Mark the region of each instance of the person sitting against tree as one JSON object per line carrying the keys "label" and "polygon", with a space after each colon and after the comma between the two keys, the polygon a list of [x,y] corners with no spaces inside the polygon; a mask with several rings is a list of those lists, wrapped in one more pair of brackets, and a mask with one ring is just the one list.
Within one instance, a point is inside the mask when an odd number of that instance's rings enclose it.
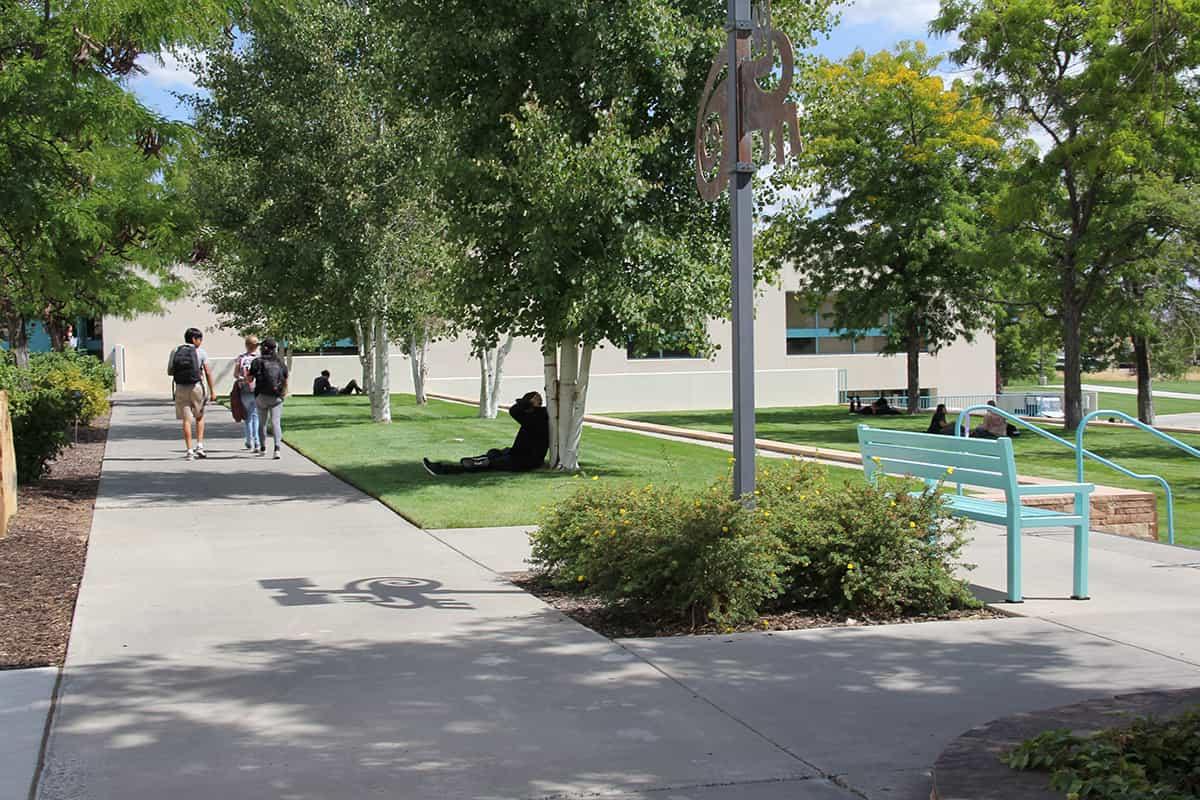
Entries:
{"label": "person sitting against tree", "polygon": [[[997,439],[1004,436],[1015,437],[1020,434],[1014,425],[1009,424],[1006,418],[990,409],[986,414],[982,425],[978,426],[971,431],[971,438]],[[996,408],[998,404],[993,400],[989,400],[987,405]]]}
{"label": "person sitting against tree", "polygon": [[509,448],[489,450],[486,454],[462,459],[457,463],[435,462],[424,457],[423,464],[427,472],[435,476],[492,471],[524,472],[540,468],[544,463],[549,447],[549,417],[540,394],[535,391],[528,393],[516,401],[509,409],[509,414],[520,426],[513,443]]}
{"label": "person sitting against tree", "polygon": [[945,404],[939,404],[936,409],[927,432],[928,434],[950,435],[954,435],[955,431],[955,425],[947,423],[947,409]]}
{"label": "person sitting against tree", "polygon": [[319,376],[313,381],[313,396],[328,396],[362,394],[363,390],[353,378],[346,386],[339,388],[333,385],[330,380],[331,374],[329,370],[323,370]]}

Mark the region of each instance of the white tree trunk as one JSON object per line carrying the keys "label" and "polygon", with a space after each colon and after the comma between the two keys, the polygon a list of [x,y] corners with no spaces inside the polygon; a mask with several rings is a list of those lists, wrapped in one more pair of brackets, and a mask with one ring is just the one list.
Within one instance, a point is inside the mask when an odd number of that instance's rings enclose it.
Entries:
{"label": "white tree trunk", "polygon": [[428,337],[424,328],[420,333],[410,334],[408,345],[414,392],[417,405],[427,405],[428,401],[426,392]]}
{"label": "white tree trunk", "polygon": [[373,327],[370,322],[364,327],[362,321],[356,319],[354,323],[359,357],[362,373],[362,389],[370,398],[373,394],[374,376]]}
{"label": "white tree trunk", "polygon": [[379,314],[375,318],[373,342],[374,358],[374,374],[372,398],[372,417],[374,422],[391,423],[390,398],[389,335],[385,314]]}
{"label": "white tree trunk", "polygon": [[[560,343],[558,372],[557,423],[554,434],[557,441],[557,453],[553,465],[556,469],[571,471],[578,470],[579,434],[576,429],[575,420],[576,408],[582,408],[582,404],[577,402],[580,388],[579,384],[581,372],[581,356],[579,338],[573,336],[565,339]],[[590,347],[586,350],[588,363],[590,362]],[[590,368],[589,363],[585,367]]]}
{"label": "white tree trunk", "polygon": [[546,340],[543,344],[545,403],[549,419],[549,461],[551,468],[556,468],[559,462],[558,433],[559,384],[558,361],[558,347],[556,342]]}
{"label": "white tree trunk", "polygon": [[578,357],[576,379],[573,389],[573,399],[569,406],[560,398],[560,406],[566,413],[563,442],[560,446],[559,467],[564,470],[575,471],[579,469],[579,458],[584,418],[586,410],[586,400],[590,377],[590,368],[593,349],[592,345],[583,345]]}
{"label": "white tree trunk", "polygon": [[480,355],[480,374],[479,417],[487,419],[495,419],[498,415],[503,375],[504,362],[513,345],[514,339],[510,333],[500,347],[484,349]]}
{"label": "white tree trunk", "polygon": [[502,381],[503,377],[504,363],[514,344],[514,338],[511,333],[506,336],[504,343],[497,349],[495,359],[490,393],[489,418],[497,418],[501,399]]}

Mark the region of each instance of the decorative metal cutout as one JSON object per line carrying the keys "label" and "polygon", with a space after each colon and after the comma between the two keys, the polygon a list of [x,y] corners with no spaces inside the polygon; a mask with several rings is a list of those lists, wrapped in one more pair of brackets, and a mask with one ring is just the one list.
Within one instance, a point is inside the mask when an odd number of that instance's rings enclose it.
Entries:
{"label": "decorative metal cutout", "polygon": [[[730,77],[728,73],[718,84],[717,78],[730,61],[729,46],[722,48],[713,61],[701,100],[697,121],[695,142],[697,187],[702,198],[710,202],[716,200],[728,185],[730,173],[736,170],[753,169],[751,164],[729,164],[730,148],[726,137],[731,134],[740,138],[755,131],[763,133],[764,151],[773,152],[776,163],[782,165],[787,155],[786,140],[793,154],[799,152],[802,146],[799,134],[797,106],[787,100],[794,78],[794,52],[792,43],[785,33],[772,27],[769,1],[755,4],[753,12],[752,51],[762,55],[741,60],[738,66],[736,84],[740,93],[741,121],[736,127],[728,119]],[[779,54],[782,69],[778,85],[771,91],[763,90],[760,80],[770,77],[775,67],[776,49]]]}

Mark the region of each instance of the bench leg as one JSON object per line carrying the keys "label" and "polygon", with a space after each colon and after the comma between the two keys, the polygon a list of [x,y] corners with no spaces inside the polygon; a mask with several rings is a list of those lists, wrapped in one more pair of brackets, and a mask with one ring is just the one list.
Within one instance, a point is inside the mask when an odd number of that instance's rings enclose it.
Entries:
{"label": "bench leg", "polygon": [[1020,520],[1010,519],[1007,528],[1007,603],[1023,603],[1021,580],[1022,571],[1021,556],[1021,531]]}
{"label": "bench leg", "polygon": [[1082,501],[1077,500],[1076,509],[1083,519],[1083,523],[1075,527],[1074,545],[1073,599],[1080,600],[1089,599],[1088,588],[1089,558],[1090,512],[1090,498],[1083,496]]}

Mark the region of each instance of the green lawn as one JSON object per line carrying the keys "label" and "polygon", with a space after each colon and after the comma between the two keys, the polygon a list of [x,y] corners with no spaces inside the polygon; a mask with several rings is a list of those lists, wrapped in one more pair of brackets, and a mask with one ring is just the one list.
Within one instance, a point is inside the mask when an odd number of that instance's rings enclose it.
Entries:
{"label": "green lawn", "polygon": [[[429,528],[442,528],[533,524],[541,508],[557,501],[592,478],[631,484],[674,484],[686,488],[702,488],[727,473],[729,453],[715,448],[674,442],[620,431],[586,429],[583,436],[583,478],[545,470],[522,474],[495,473],[432,478],[421,467],[421,457],[447,461],[511,444],[517,425],[505,415],[496,420],[480,420],[472,407],[432,400],[426,408],[416,407],[411,395],[392,396],[393,425],[372,425],[365,397],[314,398],[301,396],[289,397],[283,421],[286,442],[345,480],[379,499],[414,523]],[[837,480],[862,479],[858,470],[834,470]]]}
{"label": "green lawn", "polygon": [[[1136,396],[1104,392],[1099,392],[1099,402],[1102,409],[1121,411],[1136,417],[1137,413],[1137,400]],[[1156,414],[1200,413],[1200,401],[1155,397],[1154,404]],[[1005,387],[1005,392],[1018,393],[1041,393],[1058,391],[1032,385],[1014,385]],[[1118,385],[1117,382],[1108,382],[1101,385]]]}
{"label": "green lawn", "polygon": [[[1175,494],[1177,543],[1200,548],[1200,461],[1142,432],[1107,428],[1089,428],[1086,439],[1088,449],[1136,472],[1162,475],[1170,484]],[[791,443],[857,451],[856,424],[864,423],[903,430],[925,431],[929,416],[869,418],[849,415],[844,407],[760,409],[757,415],[757,436]],[[1073,481],[1075,477],[1074,455],[1064,447],[1027,432],[1014,442],[1018,469],[1022,474]],[[730,414],[726,411],[706,412],[671,412],[624,414],[625,418],[720,432],[730,432]],[[1155,491],[1156,484],[1128,478],[1104,466],[1090,462],[1086,468],[1085,479],[1092,482]],[[1165,501],[1160,494],[1161,536],[1166,537]],[[1195,447],[1200,447],[1200,436],[1181,435],[1180,439]],[[1063,436],[1062,428],[1050,431]]]}

